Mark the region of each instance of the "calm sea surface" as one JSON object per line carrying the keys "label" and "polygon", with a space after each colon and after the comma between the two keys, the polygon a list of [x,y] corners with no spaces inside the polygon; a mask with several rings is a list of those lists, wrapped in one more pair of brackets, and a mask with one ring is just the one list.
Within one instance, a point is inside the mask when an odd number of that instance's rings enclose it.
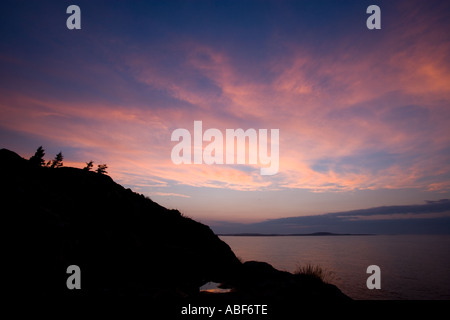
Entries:
{"label": "calm sea surface", "polygon": [[[220,238],[228,244],[239,258],[245,261],[254,260],[268,262],[277,269],[293,272],[300,266],[310,263],[321,266],[328,274],[328,282],[335,284],[342,291],[353,299],[404,299],[413,300],[417,299],[450,300],[450,235],[375,235],[373,236],[315,236],[257,237],[221,236]],[[378,265],[381,270],[381,289],[369,290],[366,285],[366,281],[370,274],[365,273],[368,265]]]}

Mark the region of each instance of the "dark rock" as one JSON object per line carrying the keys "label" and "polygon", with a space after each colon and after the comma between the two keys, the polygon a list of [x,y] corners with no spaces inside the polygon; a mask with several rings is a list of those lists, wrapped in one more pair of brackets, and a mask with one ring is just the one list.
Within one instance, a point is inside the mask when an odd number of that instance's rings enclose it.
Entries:
{"label": "dark rock", "polygon": [[348,300],[349,298],[340,291],[336,286],[326,283],[321,279],[314,276],[302,274],[292,274],[288,272],[275,269],[269,264],[264,262],[248,261],[243,264],[239,273],[228,283],[223,284],[223,287],[233,288],[234,290],[231,295],[233,298],[256,299],[254,298],[273,301],[310,300]]}

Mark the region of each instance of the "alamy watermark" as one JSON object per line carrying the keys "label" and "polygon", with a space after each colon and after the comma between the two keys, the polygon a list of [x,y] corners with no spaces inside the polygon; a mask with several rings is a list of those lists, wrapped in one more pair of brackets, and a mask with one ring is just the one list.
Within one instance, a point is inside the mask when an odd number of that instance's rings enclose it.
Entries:
{"label": "alamy watermark", "polygon": [[75,265],[70,265],[69,267],[68,265],[66,272],[71,275],[67,278],[66,284],[67,288],[71,290],[76,289],[81,289],[81,270],[79,266]]}
{"label": "alamy watermark", "polygon": [[366,273],[371,274],[368,278],[366,282],[366,284],[367,288],[371,290],[374,289],[381,289],[381,270],[379,266],[375,265],[371,265],[367,267]]}
{"label": "alamy watermark", "polygon": [[[224,136],[219,129],[211,128],[203,132],[203,125],[202,121],[194,121],[194,126],[193,139],[190,131],[184,128],[180,128],[173,131],[171,136],[171,140],[180,142],[174,146],[171,153],[172,162],[175,164],[236,164],[262,165],[260,172],[261,175],[273,175],[277,173],[279,168],[279,129],[270,129],[270,155],[268,148],[268,129],[262,129],[257,130],[250,128],[245,131],[242,129],[226,129],[224,145]],[[247,145],[248,147],[248,162],[246,155]],[[203,148],[203,142],[209,143]],[[192,155],[191,150],[193,150],[193,160]]]}

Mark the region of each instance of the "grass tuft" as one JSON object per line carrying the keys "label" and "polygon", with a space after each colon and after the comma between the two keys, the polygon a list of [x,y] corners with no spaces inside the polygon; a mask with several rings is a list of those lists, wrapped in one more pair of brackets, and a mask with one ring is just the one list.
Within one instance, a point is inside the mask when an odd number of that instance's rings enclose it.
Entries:
{"label": "grass tuft", "polygon": [[300,275],[307,276],[312,278],[317,279],[325,283],[329,283],[331,281],[333,277],[333,273],[322,268],[321,266],[308,263],[308,264],[300,266],[297,269],[294,273],[296,275]]}

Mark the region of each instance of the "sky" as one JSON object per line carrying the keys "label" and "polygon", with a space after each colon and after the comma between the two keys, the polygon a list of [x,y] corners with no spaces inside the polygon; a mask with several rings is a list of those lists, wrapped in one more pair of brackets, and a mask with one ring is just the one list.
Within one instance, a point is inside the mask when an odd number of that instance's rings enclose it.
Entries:
{"label": "sky", "polygon": [[[109,175],[117,182],[147,196],[164,206],[180,210],[185,215],[214,226],[260,222],[282,218],[310,216],[372,208],[422,205],[450,197],[450,4],[446,1],[74,1],[4,1],[0,15],[0,147],[10,149],[28,159],[41,144],[49,160],[62,150],[65,166],[83,167],[90,159],[96,164],[107,163]],[[215,128],[225,136],[226,129],[279,129],[279,169],[275,175],[260,175],[261,164],[173,164],[171,151],[178,142],[170,139],[174,129],[183,128],[194,134],[194,121],[202,121],[203,129]],[[373,3],[381,8],[381,30],[368,30],[366,8]],[[81,29],[68,30],[66,8],[73,3],[81,8]],[[450,210],[444,209],[439,217],[450,217]],[[385,219],[395,221],[392,211]],[[423,219],[435,219],[431,214]]]}

